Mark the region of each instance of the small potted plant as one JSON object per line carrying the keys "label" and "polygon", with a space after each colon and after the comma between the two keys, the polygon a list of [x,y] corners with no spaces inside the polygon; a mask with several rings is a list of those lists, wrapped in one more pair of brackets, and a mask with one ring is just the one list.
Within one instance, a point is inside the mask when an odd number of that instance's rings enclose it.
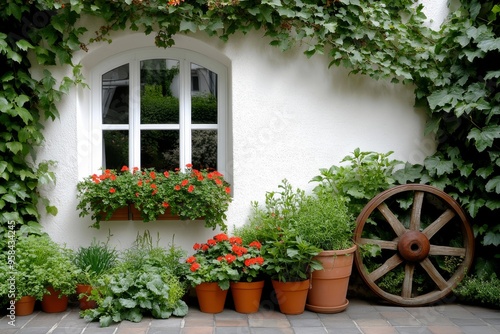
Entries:
{"label": "small potted plant", "polygon": [[201,311],[208,313],[219,313],[223,311],[227,294],[231,281],[239,281],[240,277],[240,273],[231,264],[237,258],[232,253],[232,242],[226,234],[220,233],[209,239],[204,244],[195,243],[193,247],[195,254],[185,259],[188,267],[186,278],[195,289]]}
{"label": "small potted plant", "polygon": [[353,242],[353,233],[355,226],[354,219],[348,210],[346,198],[329,193],[320,192],[306,197],[301,204],[295,222],[297,233],[306,241],[322,250],[314,259],[322,264],[323,269],[314,271],[311,276],[311,288],[308,295],[306,308],[319,313],[336,313],[345,310],[348,304],[346,297],[348,288],[349,278],[351,274],[356,246]]}
{"label": "small potted plant", "polygon": [[305,198],[304,192],[299,189],[294,190],[286,179],[279,186],[279,191],[266,193],[265,205],[262,207],[254,201],[254,211],[247,225],[243,229],[237,230],[244,233],[245,237],[252,236],[262,240],[262,254],[266,258],[265,273],[271,277],[272,284],[276,294],[280,311],[286,314],[299,314],[304,312],[309,285],[309,278],[311,272],[322,268],[320,263],[312,258],[322,250],[302,238],[297,232],[295,224],[300,207]]}
{"label": "small potted plant", "polygon": [[37,275],[38,271],[34,270],[38,262],[36,249],[31,244],[32,238],[26,239],[24,236],[16,239],[14,258],[8,260],[7,253],[0,255],[2,261],[0,271],[0,296],[4,296],[14,303],[15,315],[22,316],[31,314],[34,310],[36,300],[41,300],[45,291],[45,285]]}
{"label": "small potted plant", "polygon": [[235,257],[231,264],[238,272],[240,276],[239,281],[230,282],[230,287],[236,311],[240,313],[254,313],[258,311],[260,306],[260,301],[265,282],[264,280],[263,269],[265,264],[265,260],[261,253],[262,245],[259,241],[255,240],[245,245],[240,237],[232,237],[230,240],[232,244],[232,253]]}
{"label": "small potted plant", "polygon": [[[71,260],[71,250],[64,247],[51,240],[47,235],[32,235],[20,238],[16,246],[16,259],[19,264],[18,269],[26,270],[26,281],[22,283],[24,276],[19,278],[20,287],[24,287],[20,294],[24,294],[31,290],[31,295],[38,299],[42,300],[42,310],[49,313],[56,312],[61,312],[67,309],[68,301],[68,296],[75,292],[76,278],[78,270]],[[52,305],[53,301],[57,305]]]}
{"label": "small potted plant", "polygon": [[83,310],[96,307],[96,301],[87,300],[92,291],[93,284],[104,274],[112,269],[116,262],[118,254],[116,250],[109,247],[108,243],[99,242],[94,239],[90,245],[86,247],[81,247],[76,250],[73,257],[73,262],[79,270],[79,273],[77,279],[76,291],[79,299],[80,307]]}
{"label": "small potted plant", "polygon": [[191,164],[187,164],[185,170],[166,171],[160,172],[153,169],[142,169],[134,168],[130,170],[127,166],[123,166],[121,170],[106,170],[100,175],[94,174],[85,178],[77,184],[77,197],[79,201],[77,207],[80,211],[80,217],[91,215],[93,222],[92,227],[99,228],[101,220],[110,220],[117,210],[123,209],[127,212],[119,219],[126,220],[132,220],[154,221],[169,211],[171,215],[183,219],[203,219],[206,226],[214,229],[218,226],[223,230],[228,229],[224,222],[227,210],[231,201],[230,188],[222,174],[216,171],[200,170],[193,169]]}

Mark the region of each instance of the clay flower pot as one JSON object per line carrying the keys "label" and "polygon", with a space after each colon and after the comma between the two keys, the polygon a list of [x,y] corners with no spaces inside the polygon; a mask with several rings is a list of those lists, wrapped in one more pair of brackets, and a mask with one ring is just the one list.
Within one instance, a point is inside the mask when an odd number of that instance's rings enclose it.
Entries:
{"label": "clay flower pot", "polygon": [[[92,291],[92,287],[91,285],[83,284],[77,284],[76,288],[76,292],[79,299],[79,306],[81,310],[92,309],[90,308],[94,308],[98,307],[96,302],[92,300],[88,300],[88,296],[90,295]],[[80,296],[80,294],[85,294],[85,296]]]}
{"label": "clay flower pot", "polygon": [[349,302],[346,298],[348,288],[349,280],[352,270],[354,256],[357,246],[355,245],[349,249],[334,251],[323,251],[314,258],[322,263],[324,269],[314,271],[311,276],[311,288],[308,294],[306,308],[314,312],[321,313],[336,313],[344,311],[347,307]]}
{"label": "clay flower pot", "polygon": [[218,313],[223,312],[228,290],[222,290],[216,282],[211,283],[201,283],[195,287],[199,305],[201,312],[208,313]]}
{"label": "clay flower pot", "polygon": [[23,316],[32,314],[34,310],[36,300],[35,297],[29,296],[22,296],[21,299],[15,302],[15,314],[18,316]]}
{"label": "clay flower pot", "polygon": [[44,294],[41,304],[42,310],[47,313],[56,313],[63,312],[67,309],[68,303],[68,296],[60,294],[60,291],[56,291],[51,287],[46,288],[51,294]]}
{"label": "clay flower pot", "polygon": [[260,301],[264,285],[264,281],[258,281],[254,282],[230,282],[231,291],[233,298],[235,310],[240,313],[254,313],[258,311],[260,306]]}
{"label": "clay flower pot", "polygon": [[272,280],[272,284],[275,291],[279,307],[281,313],[293,315],[296,314],[300,314],[304,312],[309,287],[310,279],[302,281],[296,282],[281,282],[276,280]]}

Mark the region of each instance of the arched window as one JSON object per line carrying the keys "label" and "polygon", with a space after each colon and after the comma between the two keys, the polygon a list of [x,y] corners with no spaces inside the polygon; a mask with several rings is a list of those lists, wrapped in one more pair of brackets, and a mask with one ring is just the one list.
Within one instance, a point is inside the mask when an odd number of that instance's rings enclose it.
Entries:
{"label": "arched window", "polygon": [[112,57],[99,64],[92,72],[92,127],[98,135],[94,143],[94,147],[93,160],[99,162],[101,167],[120,169],[123,165],[145,168],[153,167],[159,170],[171,170],[184,167],[188,163],[192,163],[194,168],[201,169],[210,168],[224,172],[226,168],[226,154],[227,136],[226,131],[227,113],[227,68],[220,63],[198,53],[183,49],[165,49],[149,48],[145,50],[129,51]]}

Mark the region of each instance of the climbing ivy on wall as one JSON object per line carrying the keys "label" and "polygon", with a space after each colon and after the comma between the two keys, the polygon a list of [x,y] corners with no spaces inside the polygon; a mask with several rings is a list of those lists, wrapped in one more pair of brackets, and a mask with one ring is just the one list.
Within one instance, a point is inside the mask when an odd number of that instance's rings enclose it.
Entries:
{"label": "climbing ivy on wall", "polygon": [[[497,13],[500,6],[494,1],[462,0],[459,10],[453,12],[439,32],[426,28],[422,6],[411,0],[377,1],[343,0],[125,0],[9,0],[0,4],[0,58],[5,65],[1,68],[0,121],[0,207],[2,224],[15,217],[22,225],[38,220],[37,203],[41,202],[36,188],[51,176],[49,168],[33,166],[30,152],[43,141],[43,121],[58,117],[56,105],[71,85],[83,83],[78,65],[72,63],[72,53],[78,50],[86,51],[91,43],[111,42],[111,31],[129,29],[155,34],[158,47],[172,47],[174,34],[202,31],[227,41],[233,35],[256,30],[262,32],[271,44],[285,51],[297,45],[303,47],[308,58],[323,55],[329,58],[331,66],[344,66],[354,73],[367,75],[373,78],[414,85],[418,104],[428,110],[430,120],[426,132],[436,134],[439,150],[422,165],[407,165],[399,181],[424,182],[439,186],[457,198],[474,219],[474,226],[481,244],[486,247],[500,245],[500,199],[499,101],[498,82],[500,71],[497,59],[500,48]],[[99,30],[91,33],[92,38],[84,39],[87,29],[78,23],[82,16],[96,17],[103,22]],[[73,76],[57,81],[50,73],[52,66],[73,66]],[[43,75],[37,78],[29,72],[32,63],[46,65]],[[50,213],[55,213],[55,208],[46,205]]]}

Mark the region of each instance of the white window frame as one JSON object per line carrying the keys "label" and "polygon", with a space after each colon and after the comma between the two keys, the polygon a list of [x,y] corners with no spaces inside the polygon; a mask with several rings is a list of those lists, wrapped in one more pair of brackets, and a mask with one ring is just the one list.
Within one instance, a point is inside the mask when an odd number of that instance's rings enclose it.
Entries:
{"label": "white window frame", "polygon": [[[226,176],[227,170],[227,155],[228,135],[227,131],[228,115],[228,68],[217,61],[199,53],[190,50],[177,48],[161,49],[154,47],[127,51],[108,58],[96,66],[91,72],[91,126],[93,130],[91,161],[92,169],[97,170],[103,166],[102,138],[103,130],[129,130],[129,167],[140,167],[140,136],[141,130],[179,130],[180,152],[180,168],[191,162],[191,130],[217,130],[217,169]],[[140,61],[149,59],[171,59],[179,61],[179,72],[180,90],[179,103],[180,113],[179,124],[140,124]],[[124,64],[129,64],[129,124],[102,124],[102,75]],[[217,103],[218,115],[217,124],[191,124],[191,67],[192,63],[202,66],[217,74]]]}

